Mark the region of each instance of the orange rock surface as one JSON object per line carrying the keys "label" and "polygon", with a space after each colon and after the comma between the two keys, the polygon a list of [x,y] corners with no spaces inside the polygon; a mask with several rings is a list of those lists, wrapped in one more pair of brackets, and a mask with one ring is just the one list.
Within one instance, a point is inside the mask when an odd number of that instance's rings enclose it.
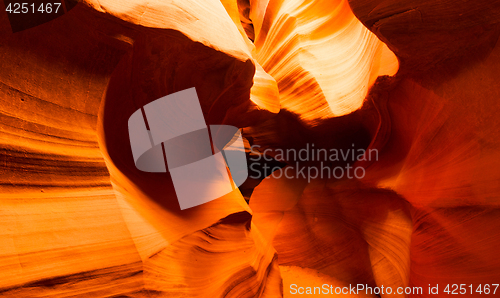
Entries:
{"label": "orange rock surface", "polygon": [[[500,283],[500,264],[497,253],[500,242],[500,122],[500,83],[500,1],[395,0],[191,0],[187,1],[85,0],[71,8],[66,0],[62,16],[17,32],[8,11],[0,11],[0,297],[294,297],[292,285],[307,287],[365,285],[372,287],[423,287],[423,294],[381,294],[385,297],[447,297],[446,284],[466,284],[467,297],[482,297],[476,287]],[[345,160],[328,165],[344,168],[352,164],[365,170],[362,179],[307,177],[250,177],[244,185],[219,199],[181,211],[169,173],[147,173],[136,169],[131,152],[127,122],[132,113],[156,99],[195,86],[206,123],[231,125],[242,129],[248,155],[264,160],[264,156],[283,170],[319,166],[321,162],[279,156],[280,150],[301,150],[313,144],[319,149],[369,149],[377,151],[376,160]],[[429,285],[439,285],[439,294],[428,294]],[[375,297],[362,292],[343,296]]]}

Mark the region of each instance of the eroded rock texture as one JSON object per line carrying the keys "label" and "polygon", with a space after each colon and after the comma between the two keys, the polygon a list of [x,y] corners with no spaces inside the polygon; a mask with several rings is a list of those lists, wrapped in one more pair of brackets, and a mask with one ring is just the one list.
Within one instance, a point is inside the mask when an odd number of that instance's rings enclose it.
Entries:
{"label": "eroded rock texture", "polygon": [[[448,294],[428,295],[428,285],[467,284],[492,284],[500,282],[500,265],[496,254],[500,241],[498,216],[500,185],[499,103],[500,47],[497,42],[500,30],[500,3],[496,1],[409,1],[377,0],[323,1],[289,0],[269,1],[223,0],[187,1],[83,1],[56,20],[13,34],[6,13],[0,15],[0,297],[289,297],[291,284],[316,287],[324,283],[342,287],[354,284],[390,287],[423,287],[423,297],[444,297]],[[126,125],[131,113],[160,97],[195,86],[207,124],[226,124],[243,128],[249,156],[268,157],[283,170],[319,166],[321,162],[279,156],[279,150],[301,150],[314,143],[316,149],[375,149],[377,157],[367,160],[356,158],[329,163],[329,167],[363,167],[363,178],[288,177],[250,178],[243,187],[207,204],[181,211],[168,173],[144,173],[135,168]]]}
{"label": "eroded rock texture", "polygon": [[[238,190],[199,208],[180,213],[173,186],[166,175],[143,175],[133,166],[126,123],[132,111],[159,97],[191,86],[197,89],[207,122],[226,123],[243,127],[277,112],[276,85],[270,77],[262,75],[254,83],[255,66],[241,35],[235,27],[220,2],[203,4],[206,9],[180,8],[172,15],[170,7],[145,3],[101,3],[94,10],[93,3],[80,4],[67,14],[49,23],[15,34],[9,33],[9,24],[2,18],[2,295],[15,297],[95,295],[100,296],[142,296],[186,297],[226,296],[226,297],[275,297],[280,295],[281,283],[275,252],[270,245],[264,245],[260,235],[252,226],[249,209]],[[191,21],[177,14],[187,10]],[[194,28],[194,19],[203,30]]]}

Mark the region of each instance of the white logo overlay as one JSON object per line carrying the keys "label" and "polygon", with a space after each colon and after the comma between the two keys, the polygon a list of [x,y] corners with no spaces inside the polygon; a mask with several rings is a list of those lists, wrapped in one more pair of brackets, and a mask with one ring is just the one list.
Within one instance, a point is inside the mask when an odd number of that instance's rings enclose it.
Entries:
{"label": "white logo overlay", "polygon": [[129,136],[134,161],[137,169],[146,172],[163,173],[170,172],[181,210],[197,206],[219,198],[231,192],[241,185],[247,179],[248,173],[244,145],[241,133],[238,128],[226,125],[211,125],[209,130],[206,124],[195,88],[190,88],[165,96],[146,105],[132,114],[128,122]]}

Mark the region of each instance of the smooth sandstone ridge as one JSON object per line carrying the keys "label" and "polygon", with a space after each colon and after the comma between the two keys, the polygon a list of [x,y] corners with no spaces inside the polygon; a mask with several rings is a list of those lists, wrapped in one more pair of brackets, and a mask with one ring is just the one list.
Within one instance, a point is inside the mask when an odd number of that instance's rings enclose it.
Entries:
{"label": "smooth sandstone ridge", "polygon": [[[396,0],[288,0],[268,1],[230,0],[150,1],[84,0],[58,19],[13,34],[6,13],[0,14],[0,297],[290,297],[291,283],[315,286],[326,282],[340,286],[362,283],[374,287],[423,287],[425,292],[429,284],[495,284],[500,280],[500,264],[496,255],[500,241],[499,229],[500,133],[499,129],[500,65],[500,1]],[[275,157],[277,148],[299,150],[313,143],[319,148],[349,149],[353,146],[378,150],[377,160],[352,162],[366,170],[362,180],[275,178],[250,180],[249,185],[203,205],[181,212],[169,174],[143,173],[135,167],[128,137],[127,120],[133,112],[160,97],[195,86],[207,124],[225,124],[242,128],[247,147],[257,144]],[[296,164],[291,160],[277,160],[285,169]],[[423,297],[449,297],[443,292],[434,296],[424,292]]]}

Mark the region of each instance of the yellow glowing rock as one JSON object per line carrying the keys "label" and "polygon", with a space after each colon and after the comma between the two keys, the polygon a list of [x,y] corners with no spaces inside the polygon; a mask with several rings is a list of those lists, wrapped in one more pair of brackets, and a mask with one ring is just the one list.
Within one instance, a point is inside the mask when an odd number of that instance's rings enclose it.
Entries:
{"label": "yellow glowing rock", "polygon": [[255,55],[258,61],[263,67],[278,83],[280,94],[280,102],[282,107],[298,114],[305,120],[314,120],[348,114],[361,106],[370,87],[378,76],[396,74],[398,67],[397,58],[381,41],[358,21],[352,13],[346,1],[310,1],[296,0],[271,2],[267,6],[263,3],[254,6],[267,7],[265,14],[260,10],[253,14],[259,18],[254,20],[256,24]]}

